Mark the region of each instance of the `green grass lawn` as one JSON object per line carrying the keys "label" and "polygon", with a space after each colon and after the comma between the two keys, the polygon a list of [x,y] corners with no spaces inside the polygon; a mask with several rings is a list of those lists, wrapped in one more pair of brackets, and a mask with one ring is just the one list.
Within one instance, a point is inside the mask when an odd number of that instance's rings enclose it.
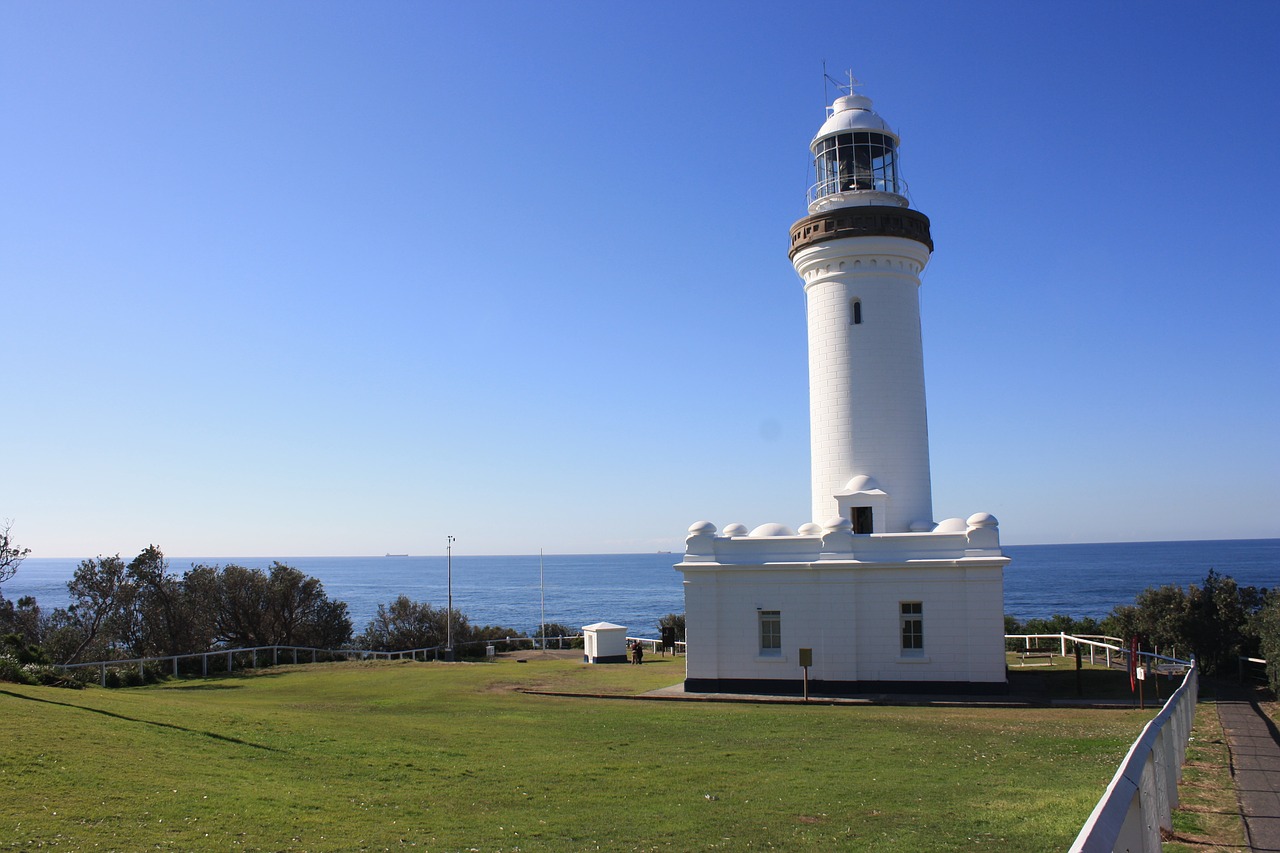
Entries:
{"label": "green grass lawn", "polygon": [[454,664],[390,662],[287,667],[134,689],[77,691],[0,684],[4,738],[0,756],[0,846],[120,850],[558,850],[745,849],[913,851],[956,850],[1059,851],[1072,841],[1150,712],[1055,709],[916,708],[683,703],[526,695],[515,686],[627,694],[675,683],[683,678],[683,660],[657,659],[640,668],[547,661]]}

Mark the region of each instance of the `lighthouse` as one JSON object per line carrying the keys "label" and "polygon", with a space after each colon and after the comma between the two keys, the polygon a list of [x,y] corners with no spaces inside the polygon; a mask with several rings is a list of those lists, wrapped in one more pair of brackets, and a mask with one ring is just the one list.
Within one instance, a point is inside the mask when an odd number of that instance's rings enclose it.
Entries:
{"label": "lighthouse", "polygon": [[[853,88],[833,102],[810,145],[815,178],[807,193],[807,215],[790,227],[789,255],[803,287],[809,354],[812,501],[808,519],[799,525],[696,522],[688,528],[683,559],[674,568],[683,574],[687,643],[685,691],[848,695],[867,692],[998,693],[1006,689],[1003,611],[1003,573],[1010,560],[1001,551],[997,519],[985,512],[933,520],[920,310],[921,277],[933,250],[929,218],[911,207],[900,171],[899,136]],[[696,484],[698,468],[691,464],[689,484]]]}
{"label": "lighthouse", "polygon": [[919,299],[920,277],[933,249],[929,219],[909,206],[899,168],[899,138],[860,93],[837,98],[811,144],[815,177],[808,196],[808,215],[791,226],[790,257],[804,288],[808,328],[811,443],[812,519],[819,524],[833,517],[848,518],[855,534],[931,531],[933,520]]}

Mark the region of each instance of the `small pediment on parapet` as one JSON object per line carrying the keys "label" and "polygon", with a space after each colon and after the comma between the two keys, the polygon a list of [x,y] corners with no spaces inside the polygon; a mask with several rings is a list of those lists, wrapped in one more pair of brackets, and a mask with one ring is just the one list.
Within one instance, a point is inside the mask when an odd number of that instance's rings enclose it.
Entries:
{"label": "small pediment on parapet", "polygon": [[886,494],[875,479],[868,475],[857,475],[847,483],[842,491],[836,493],[833,497],[845,497],[855,495],[868,495],[885,496]]}

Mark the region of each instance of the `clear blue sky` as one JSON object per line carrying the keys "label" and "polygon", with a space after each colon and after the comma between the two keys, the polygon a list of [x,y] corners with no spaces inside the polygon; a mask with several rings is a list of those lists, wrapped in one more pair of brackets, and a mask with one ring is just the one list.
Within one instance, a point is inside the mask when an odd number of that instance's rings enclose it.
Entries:
{"label": "clear blue sky", "polygon": [[821,68],[850,69],[903,140],[902,165],[916,206],[932,218],[936,249],[922,293],[936,518],[994,512],[1009,543],[1280,536],[1280,289],[1274,256],[1280,237],[1280,3],[733,3],[3,3],[0,12],[0,379],[0,515],[37,557],[136,552],[152,541],[177,556],[441,553],[448,533],[470,554],[679,550],[690,522],[808,522],[807,383],[802,291],[786,256],[789,223],[805,215],[809,141],[825,116]]}

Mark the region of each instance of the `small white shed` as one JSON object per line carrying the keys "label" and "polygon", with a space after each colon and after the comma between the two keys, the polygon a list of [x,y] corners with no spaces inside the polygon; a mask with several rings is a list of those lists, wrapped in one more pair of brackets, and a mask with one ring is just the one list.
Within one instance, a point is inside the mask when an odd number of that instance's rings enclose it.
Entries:
{"label": "small white shed", "polygon": [[584,663],[625,663],[628,659],[626,643],[626,627],[606,622],[602,622],[583,627],[584,647]]}

